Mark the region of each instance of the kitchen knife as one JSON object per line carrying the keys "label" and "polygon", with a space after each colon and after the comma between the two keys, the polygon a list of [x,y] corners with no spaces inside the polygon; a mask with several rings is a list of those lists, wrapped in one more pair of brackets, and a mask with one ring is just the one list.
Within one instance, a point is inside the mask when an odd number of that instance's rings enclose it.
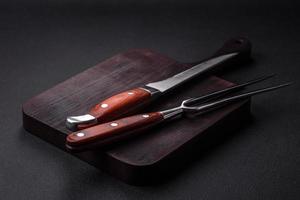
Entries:
{"label": "kitchen knife", "polygon": [[107,122],[129,114],[148,103],[172,90],[187,81],[205,73],[212,72],[219,69],[222,69],[229,65],[236,65],[249,59],[251,52],[251,44],[249,40],[243,37],[239,37],[227,41],[212,57],[184,71],[164,80],[147,84],[138,88],[128,90],[115,95],[95,105],[87,114],[79,116],[73,116],[67,117],[66,124],[67,128],[73,131],[90,127],[97,124]]}

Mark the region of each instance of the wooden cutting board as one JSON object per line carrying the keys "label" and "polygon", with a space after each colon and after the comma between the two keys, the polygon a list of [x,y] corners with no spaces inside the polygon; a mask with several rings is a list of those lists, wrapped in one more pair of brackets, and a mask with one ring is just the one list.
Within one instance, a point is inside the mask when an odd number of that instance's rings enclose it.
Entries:
{"label": "wooden cutting board", "polygon": [[[67,116],[84,114],[90,108],[101,100],[123,91],[145,85],[147,83],[157,81],[173,75],[190,67],[192,64],[183,64],[161,54],[145,49],[135,49],[114,56],[83,72],[51,88],[27,101],[23,106],[23,125],[26,130],[60,148],[65,150],[65,137],[71,132],[65,128],[65,120]],[[161,181],[163,177],[173,174],[190,160],[197,157],[196,152],[204,145],[218,140],[223,134],[228,134],[238,127],[250,113],[250,101],[246,100],[198,118],[174,120],[149,130],[137,137],[112,146],[106,149],[72,154],[89,163],[108,172],[114,176],[130,184],[146,184]],[[233,85],[234,84],[217,77],[212,76],[208,78],[198,78],[187,83],[165,97],[156,101],[146,108],[143,112],[160,110],[178,105],[182,100],[191,97],[197,96]]]}

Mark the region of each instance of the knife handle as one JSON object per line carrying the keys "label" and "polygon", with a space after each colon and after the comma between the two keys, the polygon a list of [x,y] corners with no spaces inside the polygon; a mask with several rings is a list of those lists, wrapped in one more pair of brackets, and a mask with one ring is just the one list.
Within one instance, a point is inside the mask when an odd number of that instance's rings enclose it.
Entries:
{"label": "knife handle", "polygon": [[[130,90],[129,90],[115,95],[108,98],[92,107],[88,114],[92,115],[93,116],[97,119],[97,123],[109,122],[110,121],[116,119],[137,108],[150,101],[152,95],[151,92],[142,88],[138,88]],[[77,129],[85,129],[95,124],[79,124]]]}
{"label": "knife handle", "polygon": [[162,113],[158,112],[153,112],[151,113],[141,114],[128,117],[120,119],[106,123],[94,126],[80,131],[74,132],[68,135],[66,141],[66,146],[69,150],[78,151],[76,152],[96,147],[99,147],[110,144],[129,137],[134,135],[135,133],[139,133],[140,131],[163,121],[164,117]]}

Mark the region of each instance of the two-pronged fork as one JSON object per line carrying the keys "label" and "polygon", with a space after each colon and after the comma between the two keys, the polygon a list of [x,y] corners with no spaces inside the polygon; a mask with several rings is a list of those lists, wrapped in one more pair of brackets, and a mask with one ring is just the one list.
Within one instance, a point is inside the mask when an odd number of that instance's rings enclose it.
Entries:
{"label": "two-pronged fork", "polygon": [[86,129],[71,133],[67,138],[66,143],[67,148],[71,150],[82,151],[109,144],[129,137],[142,130],[174,118],[180,116],[194,117],[228,105],[238,101],[246,99],[254,95],[263,93],[281,88],[291,84],[287,83],[270,87],[263,88],[240,94],[234,95],[229,97],[221,98],[220,97],[242,89],[249,85],[259,82],[271,77],[271,76],[266,76],[249,81],[245,83],[234,86],[208,94],[203,96],[192,98],[182,101],[181,105],[177,107],[166,110],[149,113],[140,114],[123,118],[106,123],[94,126]]}

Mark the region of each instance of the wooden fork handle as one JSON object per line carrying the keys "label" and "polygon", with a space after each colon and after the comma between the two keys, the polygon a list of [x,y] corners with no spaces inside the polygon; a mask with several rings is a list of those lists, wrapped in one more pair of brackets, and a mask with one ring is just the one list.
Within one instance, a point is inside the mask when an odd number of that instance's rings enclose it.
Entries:
{"label": "wooden fork handle", "polygon": [[104,146],[123,139],[130,137],[136,133],[140,133],[140,131],[156,124],[163,121],[164,117],[160,112],[152,112],[154,113],[141,114],[128,117],[120,119],[106,123],[98,125],[79,131],[72,133],[67,136],[66,144],[67,148],[71,150],[75,150],[79,151],[91,148]]}

